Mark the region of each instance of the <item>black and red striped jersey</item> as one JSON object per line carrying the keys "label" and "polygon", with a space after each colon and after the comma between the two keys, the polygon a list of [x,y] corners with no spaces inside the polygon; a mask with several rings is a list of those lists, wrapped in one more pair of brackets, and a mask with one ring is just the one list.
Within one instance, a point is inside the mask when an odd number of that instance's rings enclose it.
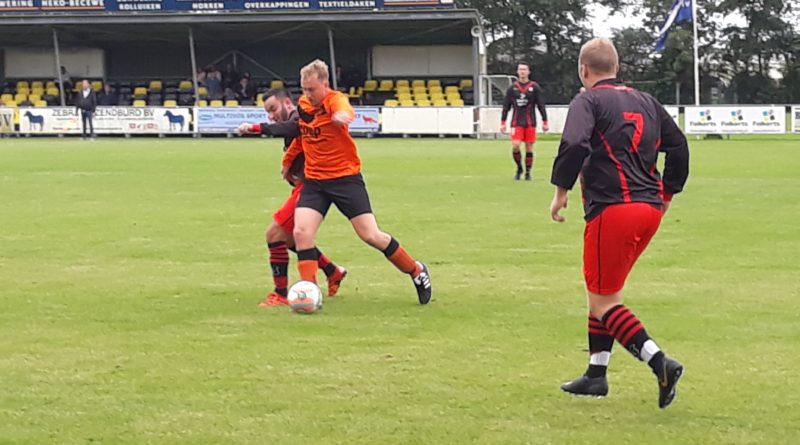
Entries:
{"label": "black and red striped jersey", "polygon": [[[644,202],[660,206],[674,194],[682,191],[689,174],[689,150],[686,138],[661,104],[650,95],[626,86],[616,79],[608,79],[599,82],[591,89],[575,97],[570,105],[557,156],[554,162],[551,183],[570,190],[580,175],[585,215],[586,220],[590,220],[609,205],[630,202]],[[663,179],[657,168],[658,152],[666,153]]]}
{"label": "black and red striped jersey", "polygon": [[526,83],[516,82],[507,90],[503,106],[501,118],[501,122],[506,122],[509,110],[513,109],[511,126],[525,128],[531,127],[536,128],[536,121],[535,107],[538,109],[544,123],[548,121],[544,100],[541,87],[535,82],[530,80]]}
{"label": "black and red striped jersey", "polygon": [[[280,137],[284,137],[284,153],[288,148],[294,139],[299,137],[300,133],[298,121],[299,121],[299,113],[296,108],[289,115],[287,120],[283,122],[265,123],[260,123],[261,134]],[[301,152],[295,159],[289,169],[287,180],[293,186],[304,178],[305,155]]]}

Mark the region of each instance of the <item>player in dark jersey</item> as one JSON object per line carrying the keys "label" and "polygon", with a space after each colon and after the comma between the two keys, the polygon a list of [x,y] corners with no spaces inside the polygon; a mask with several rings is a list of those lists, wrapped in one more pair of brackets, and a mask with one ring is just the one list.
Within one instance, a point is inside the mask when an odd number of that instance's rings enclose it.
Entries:
{"label": "player in dark jersey", "polygon": [[[289,249],[294,250],[295,244],[293,236],[295,208],[303,186],[304,157],[301,153],[293,162],[286,177],[288,182],[293,186],[292,193],[282,206],[273,215],[273,219],[266,232],[266,238],[275,288],[258,306],[278,306],[287,304]],[[239,126],[239,134],[260,134],[284,137],[284,152],[294,139],[299,136],[298,112],[292,101],[291,96],[285,89],[274,89],[267,92],[264,97],[264,107],[273,123],[250,124],[245,122]],[[334,296],[347,273],[345,268],[337,266],[322,252],[318,251],[318,267],[323,270],[327,278],[329,296]]]}
{"label": "player in dark jersey", "polygon": [[[614,338],[640,361],[647,362],[657,377],[659,388],[658,406],[665,409],[676,396],[675,388],[684,368],[679,362],[666,356],[648,334],[635,314],[623,305],[622,290],[629,272],[656,232],[674,194],[681,192],[688,176],[689,154],[687,140],[671,117],[653,97],[625,86],[616,79],[619,65],[617,52],[609,39],[593,39],[582,47],[579,58],[579,74],[586,91],[574,98],[571,104],[551,178],[557,189],[551,205],[551,217],[561,223],[565,218],[558,213],[567,206],[567,192],[580,176],[585,215],[583,266],[589,306],[588,334],[590,359],[586,374],[561,386],[565,392],[582,395],[606,396],[608,389],[606,373]],[[666,153],[663,179],[655,166],[659,152]]]}
{"label": "player in dark jersey", "polygon": [[511,124],[512,130],[511,138],[512,142],[512,154],[517,168],[514,179],[519,180],[522,174],[522,169],[520,147],[521,142],[525,142],[526,151],[525,168],[525,180],[532,181],[531,173],[534,159],[533,146],[536,140],[536,116],[534,107],[538,108],[542,118],[542,127],[545,132],[549,130],[547,115],[541,88],[538,84],[530,79],[530,69],[528,63],[520,63],[517,68],[518,80],[507,90],[504,102],[501,119],[501,133],[507,133],[506,123],[509,111],[513,108]]}

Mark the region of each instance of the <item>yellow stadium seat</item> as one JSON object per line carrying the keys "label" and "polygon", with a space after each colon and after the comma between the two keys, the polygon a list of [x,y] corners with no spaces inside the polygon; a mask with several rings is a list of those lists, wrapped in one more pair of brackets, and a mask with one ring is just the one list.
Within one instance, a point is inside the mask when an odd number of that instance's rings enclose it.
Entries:
{"label": "yellow stadium seat", "polygon": [[456,100],[460,100],[461,98],[460,94],[456,93],[448,93],[446,96],[447,100],[449,101]]}
{"label": "yellow stadium seat", "polygon": [[281,80],[272,80],[270,84],[270,88],[273,89],[277,89],[284,88],[284,82]]}
{"label": "yellow stadium seat", "polygon": [[56,82],[54,81],[48,81],[45,86],[47,90],[48,89],[53,88],[57,88]]}
{"label": "yellow stadium seat", "polygon": [[412,81],[411,85],[412,89],[416,87],[420,87],[424,88],[426,87],[426,83],[424,80],[418,79],[416,79]]}
{"label": "yellow stadium seat", "polygon": [[192,81],[186,80],[184,80],[180,82],[178,88],[181,90],[189,90],[193,88],[193,85]]}
{"label": "yellow stadium seat", "polygon": [[208,96],[208,91],[206,87],[201,86],[199,87],[197,92],[200,97]]}
{"label": "yellow stadium seat", "polygon": [[441,86],[432,86],[428,88],[428,90],[430,94],[439,93],[443,93]]}
{"label": "yellow stadium seat", "polygon": [[399,102],[396,100],[388,99],[384,102],[384,106],[387,107],[397,107],[399,106]]}
{"label": "yellow stadium seat", "polygon": [[208,105],[208,101],[204,100],[199,100],[197,106],[200,107],[207,107]]}
{"label": "yellow stadium seat", "polygon": [[441,88],[441,81],[437,79],[429,79],[427,83],[428,88],[434,87],[438,87]]}
{"label": "yellow stadium seat", "polygon": [[31,82],[31,89],[44,89],[44,83],[41,81],[35,81]]}
{"label": "yellow stadium seat", "polygon": [[237,107],[239,106],[239,102],[236,100],[231,100],[233,99],[225,101],[225,106],[228,107]]}
{"label": "yellow stadium seat", "polygon": [[37,107],[47,107],[48,105],[46,101],[40,100],[35,102],[34,101],[34,106]]}
{"label": "yellow stadium seat", "polygon": [[427,100],[419,100],[415,102],[418,107],[429,107],[431,106],[431,102]]}
{"label": "yellow stadium seat", "polygon": [[7,94],[2,94],[0,97],[0,102],[4,102],[3,103],[14,100],[14,96],[12,94],[6,93]]}
{"label": "yellow stadium seat", "polygon": [[429,100],[429,98],[427,94],[416,94],[413,96],[415,101],[425,100]]}
{"label": "yellow stadium seat", "polygon": [[163,104],[164,107],[177,107],[177,101],[175,100],[165,100]]}
{"label": "yellow stadium seat", "polygon": [[392,91],[394,87],[393,82],[392,80],[381,80],[379,87],[379,91],[384,92]]}
{"label": "yellow stadium seat", "polygon": [[24,88],[25,89],[29,89],[29,87],[30,85],[28,81],[18,81],[16,85],[17,90]]}
{"label": "yellow stadium seat", "polygon": [[14,96],[14,101],[18,103],[20,103],[26,100],[28,95],[26,94],[28,93],[19,93]]}
{"label": "yellow stadium seat", "polygon": [[28,97],[28,101],[32,103],[33,103],[37,102],[41,100],[41,95],[37,94],[30,94]]}
{"label": "yellow stadium seat", "polygon": [[413,107],[414,105],[414,101],[410,100],[400,100],[399,103],[401,107]]}
{"label": "yellow stadium seat", "polygon": [[433,93],[429,96],[432,101],[441,100],[445,100],[445,96],[441,93]]}
{"label": "yellow stadium seat", "polygon": [[149,84],[148,91],[153,92],[157,92],[162,90],[163,89],[163,85],[162,81],[158,80],[151,80]]}
{"label": "yellow stadium seat", "polygon": [[410,85],[408,80],[397,80],[396,83],[396,88],[398,89],[403,88],[410,89]]}
{"label": "yellow stadium seat", "polygon": [[459,93],[459,88],[456,86],[447,86],[444,91],[446,92],[444,93],[451,93],[451,92],[455,93]]}
{"label": "yellow stadium seat", "polygon": [[147,89],[144,87],[136,87],[134,90],[133,95],[136,96],[142,96],[142,97],[147,95]]}
{"label": "yellow stadium seat", "polygon": [[145,107],[147,106],[146,101],[142,100],[134,100],[133,103],[133,107]]}
{"label": "yellow stadium seat", "polygon": [[460,99],[456,99],[458,100],[451,100],[449,101],[451,106],[458,107],[463,107],[464,105],[464,101]]}
{"label": "yellow stadium seat", "polygon": [[210,104],[211,107],[223,107],[224,105],[223,101],[222,100],[214,99],[216,100],[211,100],[209,104]]}
{"label": "yellow stadium seat", "polygon": [[427,88],[424,86],[415,86],[411,88],[414,93],[420,92],[428,94],[427,93]]}
{"label": "yellow stadium seat", "polygon": [[13,100],[7,100],[9,101],[4,101],[4,105],[7,107],[16,108],[17,106],[17,102]]}
{"label": "yellow stadium seat", "polygon": [[377,90],[378,86],[378,82],[375,80],[369,79],[371,80],[366,80],[363,87],[364,91],[368,92],[372,92]]}
{"label": "yellow stadium seat", "polygon": [[35,95],[43,96],[45,94],[45,90],[43,88],[37,87],[38,88],[33,88],[30,90],[30,94]]}
{"label": "yellow stadium seat", "polygon": [[400,94],[397,96],[397,100],[400,101],[410,101],[412,100],[412,96],[409,94]]}
{"label": "yellow stadium seat", "polygon": [[473,86],[473,80],[471,79],[462,79],[459,84],[459,89],[470,88],[474,87]]}
{"label": "yellow stadium seat", "polygon": [[102,81],[98,81],[96,80],[90,82],[91,87],[95,92],[99,92],[103,89],[103,85]]}
{"label": "yellow stadium seat", "polygon": [[58,96],[60,95],[60,91],[58,88],[52,87],[48,87],[46,91],[46,93],[47,95]]}
{"label": "yellow stadium seat", "polygon": [[435,107],[445,107],[448,105],[446,101],[447,100],[441,99],[434,99],[436,100],[432,100],[432,105]]}

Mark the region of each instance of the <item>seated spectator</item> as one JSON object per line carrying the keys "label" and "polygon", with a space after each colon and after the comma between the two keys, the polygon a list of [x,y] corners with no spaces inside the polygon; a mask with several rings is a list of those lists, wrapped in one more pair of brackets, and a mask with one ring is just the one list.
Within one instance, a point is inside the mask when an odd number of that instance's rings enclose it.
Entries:
{"label": "seated spectator", "polygon": [[[60,66],[61,73],[61,77],[62,85],[60,85],[62,91],[68,92],[72,90],[73,86],[73,82],[72,82],[70,74],[64,66]],[[57,85],[59,81],[58,78],[54,78]]]}
{"label": "seated spectator", "polygon": [[245,73],[245,74],[240,80],[238,84],[235,89],[236,99],[240,101],[253,100],[255,96],[255,86],[250,82],[251,78],[249,73]]}
{"label": "seated spectator", "polygon": [[103,106],[117,106],[119,103],[119,96],[116,91],[112,88],[110,84],[106,83],[103,91],[100,95],[98,99],[98,105]]}
{"label": "seated spectator", "polygon": [[223,97],[222,76],[220,72],[214,65],[210,65],[206,70],[206,74],[205,85],[207,87],[209,95],[211,99],[219,99]]}
{"label": "seated spectator", "polygon": [[222,74],[222,81],[223,89],[228,88],[235,88],[240,79],[240,75],[236,72],[231,64],[227,64],[225,70]]}

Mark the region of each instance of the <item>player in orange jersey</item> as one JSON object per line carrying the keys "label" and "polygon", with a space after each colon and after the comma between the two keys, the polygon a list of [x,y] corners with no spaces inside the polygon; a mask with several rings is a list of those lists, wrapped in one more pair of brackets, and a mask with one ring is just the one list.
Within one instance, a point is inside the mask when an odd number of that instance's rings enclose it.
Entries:
{"label": "player in orange jersey", "polygon": [[318,230],[332,203],[348,218],[359,237],[368,244],[379,250],[401,271],[410,275],[415,286],[420,304],[428,304],[432,295],[432,287],[427,266],[411,257],[392,236],[380,230],[372,210],[367,190],[361,172],[361,165],[355,142],[350,135],[348,125],[355,119],[355,113],[345,94],[330,89],[328,67],[322,60],[315,60],[301,70],[301,84],[304,94],[298,102],[300,138],[294,140],[284,156],[283,167],[287,173],[297,155],[305,153],[305,183],[296,207],[294,234],[298,257],[298,270],[302,280],[315,281],[318,266],[315,239]]}
{"label": "player in orange jersey", "polygon": [[[304,156],[297,156],[294,161],[287,176],[287,180],[293,189],[291,194],[280,208],[274,212],[272,222],[266,231],[266,238],[270,259],[270,266],[275,287],[258,306],[276,306],[287,305],[289,250],[294,250],[294,241],[293,236],[295,206],[303,186]],[[259,134],[284,137],[284,152],[295,138],[299,138],[299,128],[297,123],[299,116],[289,92],[284,89],[272,89],[264,95],[264,107],[272,123],[264,123],[258,124],[244,123],[239,126],[239,134]],[[327,256],[318,251],[319,267],[323,269],[328,281],[328,296],[334,296],[347,273],[346,269],[333,263]]]}

